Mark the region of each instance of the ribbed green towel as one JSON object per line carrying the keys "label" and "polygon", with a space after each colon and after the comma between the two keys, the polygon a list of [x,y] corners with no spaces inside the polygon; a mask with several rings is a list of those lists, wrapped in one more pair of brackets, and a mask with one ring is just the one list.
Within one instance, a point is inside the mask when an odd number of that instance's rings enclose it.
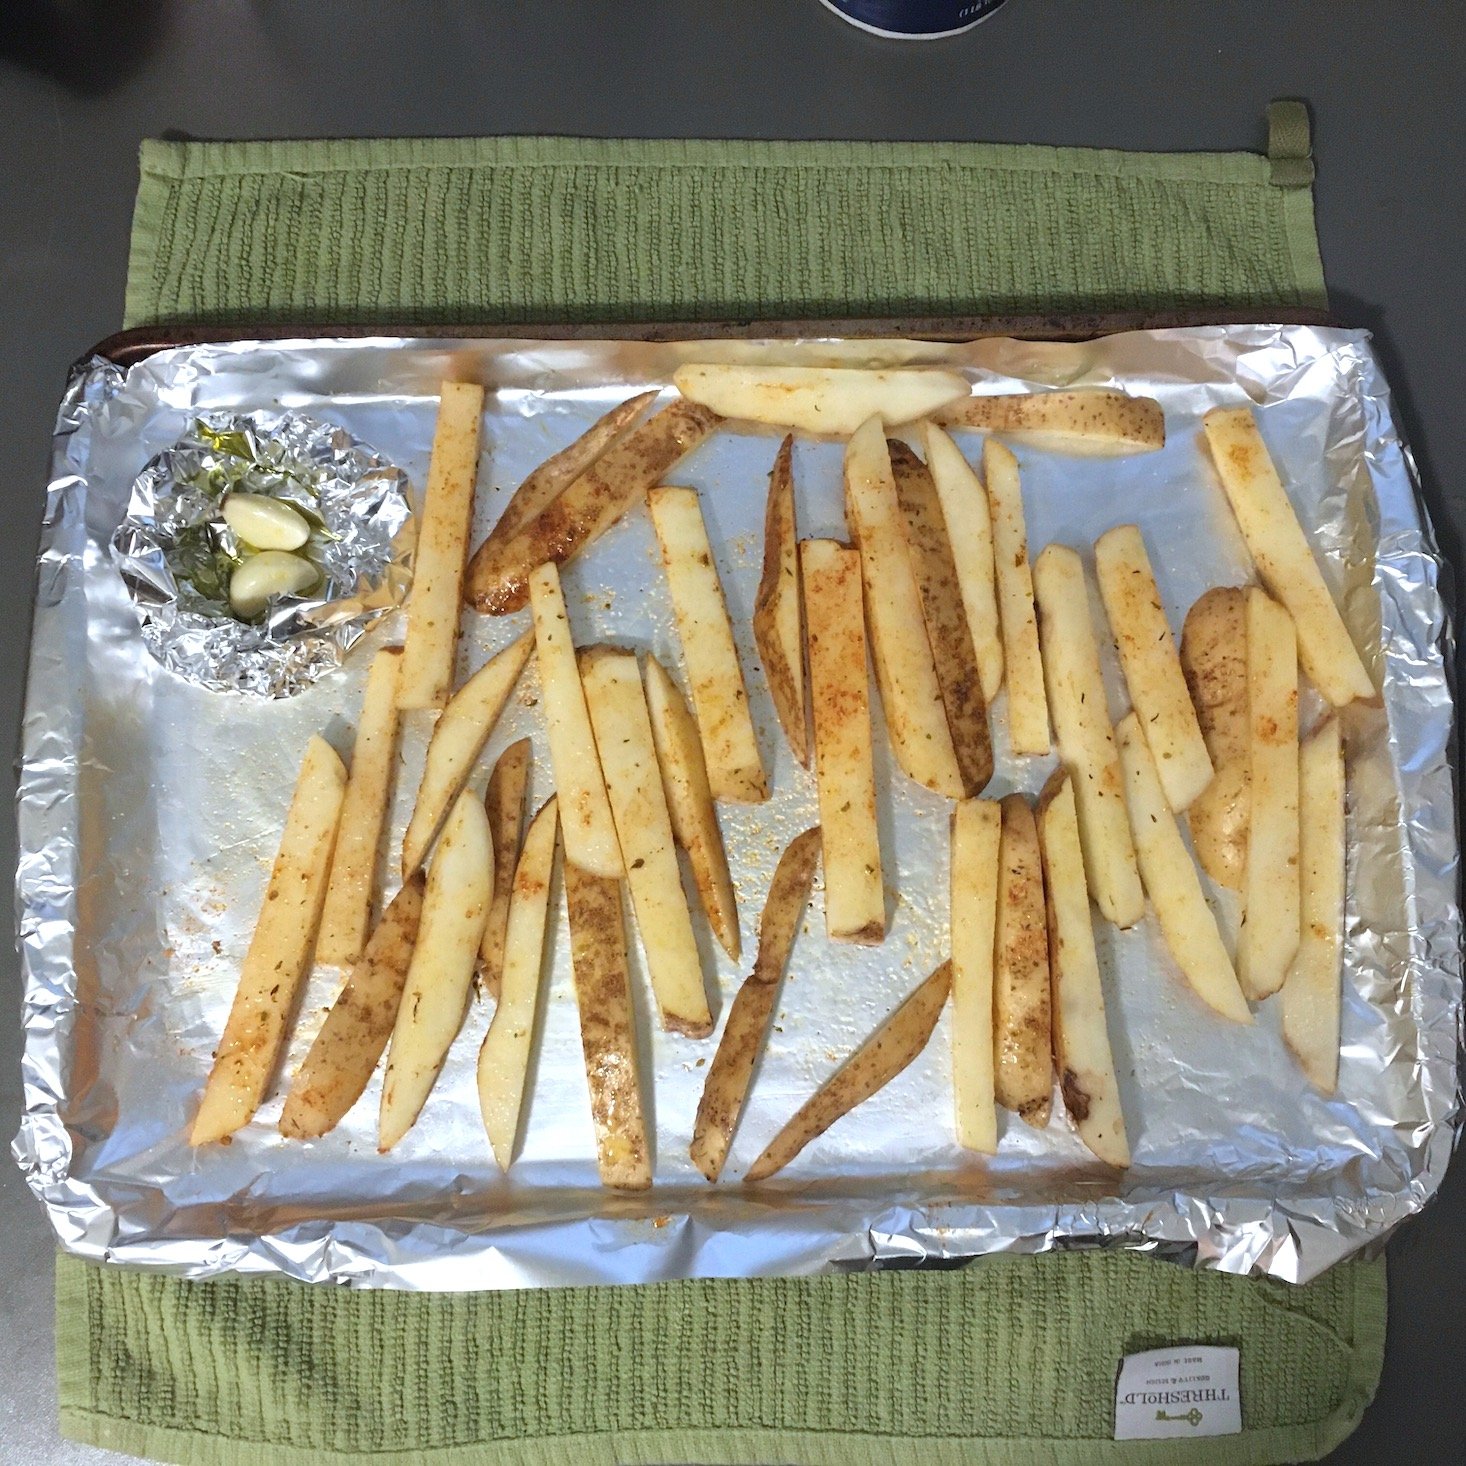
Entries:
{"label": "ribbed green towel", "polygon": [[[1384,1345],[1384,1263],[1346,1263],[1303,1289],[1195,1272],[1142,1257],[1070,1252],[1037,1259],[992,1258],[966,1270],[470,1295],[359,1293],[250,1279],[195,1284],[62,1258],[58,1265],[58,1350],[62,1427],[69,1436],[165,1459],[222,1466],[292,1466],[364,1457],[375,1463],[787,1462],[1081,1466],[1085,1463],[1273,1463],[1317,1458],[1349,1433],[1375,1390]],[[128,321],[476,321],[958,313],[1322,305],[1325,295],[1313,227],[1307,137],[1295,114],[1275,118],[1271,158],[941,145],[593,142],[549,139],[145,145],[128,291]],[[1124,1353],[1189,1341],[1240,1347],[1244,1434],[1204,1441],[1113,1443],[1114,1376]]]}

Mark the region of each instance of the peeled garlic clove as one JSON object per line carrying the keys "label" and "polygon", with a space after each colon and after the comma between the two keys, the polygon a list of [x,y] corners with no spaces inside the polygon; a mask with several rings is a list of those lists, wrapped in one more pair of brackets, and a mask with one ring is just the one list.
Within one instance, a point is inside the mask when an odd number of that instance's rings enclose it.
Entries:
{"label": "peeled garlic clove", "polygon": [[222,515],[229,528],[247,544],[261,550],[296,550],[306,543],[310,534],[310,527],[306,519],[290,505],[267,496],[236,492],[229,495],[223,506]]}
{"label": "peeled garlic clove", "polygon": [[312,588],[319,580],[320,572],[311,562],[297,555],[277,550],[268,550],[246,559],[232,574],[229,589],[229,602],[235,615],[246,619],[254,617],[264,610],[269,600],[281,596],[298,595]]}

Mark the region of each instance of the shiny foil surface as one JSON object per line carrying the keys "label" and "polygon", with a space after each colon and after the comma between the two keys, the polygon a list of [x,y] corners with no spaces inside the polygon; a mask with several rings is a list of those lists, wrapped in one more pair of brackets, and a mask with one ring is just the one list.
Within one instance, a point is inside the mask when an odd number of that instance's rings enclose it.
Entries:
{"label": "shiny foil surface", "polygon": [[[454,1289],[805,1273],[842,1266],[1091,1245],[1143,1248],[1227,1271],[1302,1280],[1385,1236],[1438,1188],[1454,1143],[1462,1005],[1449,625],[1411,458],[1366,333],[1261,325],[1125,334],[1087,343],[733,342],[682,344],[302,340],[166,350],[125,373],[100,360],[75,374],[60,411],[42,541],[20,780],[18,903],[25,990],[25,1114],[14,1152],[69,1251],[198,1276],[234,1269],[372,1286]],[[1114,385],[1164,404],[1165,450],[1117,460],[1058,457],[1017,446],[1033,553],[1056,539],[1084,549],[1116,522],[1141,525],[1173,628],[1205,588],[1247,580],[1250,562],[1198,436],[1206,409],[1249,402],[1353,631],[1384,687],[1383,707],[1347,710],[1349,853],[1341,1068],[1334,1097],[1311,1090],[1282,1041],[1276,997],[1244,1029],[1211,1015],[1180,979],[1151,917],[1127,933],[1094,922],[1133,1165],[1119,1177],[1091,1159],[1056,1101],[1042,1133],[1001,1112],[998,1155],[965,1154],[954,1142],[948,1015],[917,1062],[759,1188],[739,1180],[765,1143],[864,1036],[946,955],[949,804],[899,773],[877,728],[878,801],[891,923],[883,946],[858,949],[826,941],[818,884],[721,1185],[707,1185],[687,1156],[694,1112],[736,985],[752,966],[759,915],[779,851],[817,818],[815,787],[779,734],[750,633],[774,434],[721,429],[668,476],[701,490],[774,793],[766,805],[719,808],[739,899],[744,961],[735,967],[696,919],[720,1028],[705,1042],[659,1031],[635,940],[630,943],[656,1170],[650,1193],[618,1196],[599,1187],[560,884],[552,892],[546,998],[518,1157],[507,1176],[495,1166],[479,1115],[473,1070],[492,1004],[476,1000],[418,1123],[390,1155],[375,1150],[380,1073],[338,1129],[316,1142],[285,1141],[276,1129],[283,1093],[341,983],[338,971],[316,969],[271,1097],[233,1143],[193,1151],[185,1139],[232,997],[306,740],[320,730],[347,755],[372,649],[403,633],[395,611],[297,696],[271,701],[194,685],[151,657],[111,546],[139,472],[204,413],[297,412],[338,427],[423,484],[441,379],[465,376],[489,387],[474,538],[483,536],[524,474],[630,393],[667,384],[678,363],[722,358],[952,365],[985,392]],[[648,515],[637,508],[564,571],[576,642],[613,641],[658,653],[686,684]],[[799,534],[844,536],[840,443],[796,443]],[[509,741],[533,738],[532,807],[552,789],[532,662],[480,761],[475,788]],[[1054,761],[1010,756],[1003,695],[992,717],[998,769],[988,793],[1038,792]],[[405,716],[391,821],[395,851],[415,792],[431,715]],[[528,626],[523,612],[497,620],[465,612],[460,671],[467,674]],[[1113,714],[1126,705],[1112,651],[1105,650]],[[957,438],[975,462],[980,438]]]}

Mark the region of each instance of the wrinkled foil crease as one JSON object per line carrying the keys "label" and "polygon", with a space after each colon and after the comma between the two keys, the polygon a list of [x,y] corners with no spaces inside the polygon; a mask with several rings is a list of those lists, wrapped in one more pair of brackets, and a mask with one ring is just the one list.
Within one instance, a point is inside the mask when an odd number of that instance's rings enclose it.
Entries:
{"label": "wrinkled foil crease", "polygon": [[[198,1276],[234,1269],[374,1286],[460,1289],[793,1273],[1088,1245],[1138,1248],[1206,1267],[1301,1281],[1383,1238],[1437,1190],[1454,1144],[1462,1005],[1448,618],[1415,472],[1367,334],[1257,325],[1124,335],[1089,343],[585,343],[305,341],[175,349],[123,373],[99,360],[76,373],[61,407],[42,543],[19,793],[19,933],[25,976],[25,1114],[14,1152],[68,1250]],[[1275,999],[1246,1031],[1212,1018],[1183,987],[1149,920],[1128,933],[1095,923],[1134,1166],[1118,1181],[1092,1162],[1061,1113],[1042,1134],[1005,1115],[996,1158],[964,1156],[952,1139],[948,1017],[918,1061],[757,1192],[736,1184],[743,1168],[840,1058],[945,954],[947,804],[893,773],[877,739],[893,923],[880,949],[830,947],[815,896],[724,1183],[708,1188],[686,1156],[693,1114],[713,1048],[642,1025],[643,1061],[655,1077],[656,1185],[646,1197],[618,1197],[598,1187],[560,891],[554,893],[548,1003],[519,1157],[507,1179],[493,1164],[478,1115],[473,1068],[490,1009],[475,1003],[420,1121],[389,1158],[374,1151],[379,1079],[330,1137],[287,1144],[275,1128],[285,1081],[232,1145],[193,1152],[183,1139],[230,1003],[305,738],[322,728],[347,752],[371,647],[401,635],[398,615],[301,695],[277,703],[218,697],[173,676],[150,657],[108,548],[138,473],[203,411],[302,411],[377,445],[412,478],[424,477],[440,379],[474,375],[491,389],[475,534],[483,535],[518,480],[618,399],[667,380],[680,361],[751,357],[954,364],[987,389],[1117,384],[1163,401],[1169,443],[1147,457],[1092,462],[1019,452],[1033,548],[1058,538],[1083,547],[1117,521],[1141,524],[1174,626],[1202,589],[1247,578],[1248,559],[1197,439],[1204,410],[1250,400],[1360,644],[1380,647],[1384,707],[1349,710],[1349,887],[1339,1093],[1311,1092],[1282,1043]],[[720,431],[672,475],[701,490],[741,643],[774,798],[721,812],[739,896],[745,961],[739,970],[704,940],[721,1019],[752,959],[763,896],[782,845],[816,819],[813,784],[779,737],[748,633],[774,437]],[[578,640],[616,639],[680,661],[645,514],[628,517],[564,574]],[[842,534],[839,444],[801,443],[795,449],[801,535]],[[514,738],[535,738],[534,802],[551,787],[532,667],[492,738],[479,775]],[[391,834],[400,839],[429,728],[418,713],[405,720]],[[523,629],[524,615],[466,619],[460,670],[467,673]],[[327,969],[311,978],[282,1075],[301,1060],[340,981]],[[1040,787],[1050,762],[1012,759],[998,701],[995,793]],[[1117,712],[1124,695],[1113,663],[1105,669]]]}
{"label": "wrinkled foil crease", "polygon": [[[258,412],[242,418],[226,411],[201,413],[182,438],[151,460],[133,483],[126,516],[111,538],[115,563],[136,608],[144,646],[170,671],[209,690],[276,698],[294,696],[337,665],[370,627],[404,598],[409,580],[403,530],[411,521],[410,488],[403,473],[339,427],[294,413]],[[209,596],[193,582],[182,546],[201,534],[237,555],[237,542],[222,521],[220,488],[223,484],[293,504],[319,525],[303,552],[319,568],[323,581],[313,595],[283,599],[259,621],[244,622],[231,615],[226,595]]]}

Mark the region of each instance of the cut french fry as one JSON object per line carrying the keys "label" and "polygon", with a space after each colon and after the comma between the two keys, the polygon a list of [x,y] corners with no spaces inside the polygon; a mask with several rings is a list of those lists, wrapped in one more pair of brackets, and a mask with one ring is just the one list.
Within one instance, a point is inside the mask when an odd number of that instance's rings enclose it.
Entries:
{"label": "cut french fry", "polygon": [[1144,916],[1144,900],[1125,803],[1122,778],[1111,725],[1082,563],[1077,553],[1066,546],[1049,545],[1034,565],[1034,587],[1038,607],[1044,674],[1061,760],[1073,776],[1090,891],[1104,916],[1122,929],[1136,924]]}
{"label": "cut french fry", "polygon": [[620,883],[584,872],[567,861],[564,870],[573,973],[600,1175],[606,1187],[641,1191],[651,1186],[651,1163],[636,1052],[635,1022],[632,1011]]}
{"label": "cut french fry", "polygon": [[846,448],[844,470],[846,515],[859,555],[871,649],[887,729],[898,763],[917,782],[947,797],[960,798],[965,792],[925,624],[917,609],[921,603],[887,445],[880,419],[872,417],[852,436]]}
{"label": "cut french fry", "polygon": [[1201,596],[1188,613],[1183,627],[1180,660],[1214,769],[1214,778],[1186,811],[1193,845],[1203,870],[1218,884],[1239,892],[1243,889],[1249,825],[1249,752],[1245,589],[1238,587],[1215,587]]}
{"label": "cut french fry", "polygon": [[1213,778],[1213,767],[1194,709],[1145,546],[1137,525],[1122,525],[1108,531],[1095,543],[1097,580],[1130,696],[1154,755],[1169,805],[1177,813],[1189,808]]}
{"label": "cut french fry", "polygon": [[1050,751],[1050,729],[1027,537],[1017,460],[1006,446],[991,439],[984,444],[983,474],[990,505],[997,597],[1008,694],[1008,716],[1011,748],[1019,755],[1044,755]]}
{"label": "cut french fry", "polygon": [[576,658],[569,619],[556,566],[548,562],[530,573],[529,585],[544,718],[556,788],[566,858],[588,872],[610,878],[620,878],[624,868]]}
{"label": "cut french fry", "polygon": [[526,633],[494,656],[457,691],[437,720],[428,748],[416,802],[403,840],[402,871],[404,880],[420,867],[468,779],[519,678],[536,642]]}
{"label": "cut french fry", "polygon": [[343,763],[328,743],[316,735],[308,742],[257,923],[241,969],[239,984],[190,1135],[190,1144],[198,1146],[225,1138],[249,1122],[264,1097],[284,1044],[301,984],[308,967],[325,896],[328,871],[347,779]]}
{"label": "cut french fry", "polygon": [[752,629],[776,714],[797,759],[806,766],[811,762],[805,697],[803,624],[798,559],[791,434],[782,442],[771,474],[765,517],[763,570],[754,605]]}
{"label": "cut french fry", "polygon": [[761,803],[769,794],[731,624],[696,490],[663,486],[650,491],[647,500],[664,565],[702,743],[708,777],[715,799]]}
{"label": "cut french fry", "polygon": [[712,931],[735,963],[741,956],[739,920],[733,885],[695,720],[682,694],[659,661],[648,654],[644,670],[645,691],[674,839],[687,853],[696,887]]}
{"label": "cut french fry", "polygon": [[817,783],[823,842],[826,929],[832,939],[879,944],[885,933],[885,907],[876,809],[869,689],[859,554],[832,540],[805,540],[800,547],[805,600]]}
{"label": "cut french fry", "polygon": [[482,803],[466,790],[453,806],[428,871],[418,935],[394,1024],[382,1091],[378,1127],[378,1150],[389,1151],[414,1124],[464,1019],[482,932],[492,894],[494,853],[490,828]]}
{"label": "cut french fry", "polygon": [[1300,940],[1298,688],[1297,644],[1293,622],[1285,609],[1258,587],[1247,591],[1250,818],[1244,892],[1244,915],[1237,946],[1237,974],[1244,992],[1255,1002],[1282,987]]}
{"label": "cut french fry", "polygon": [[926,457],[946,526],[968,628],[979,670],[984,700],[990,708],[1002,684],[1004,660],[997,599],[992,522],[986,489],[950,436],[930,421],[923,426]]}
{"label": "cut french fry", "polygon": [[953,815],[951,836],[950,913],[952,984],[952,1065],[957,1140],[963,1147],[990,1154],[997,1150],[997,1134],[994,1071],[994,963],[1002,806],[994,800],[972,799],[958,803]]}
{"label": "cut french fry", "polygon": [[1071,778],[1060,769],[1050,781],[1040,805],[1038,820],[1043,863],[1051,977],[1054,1057],[1065,1107],[1085,1144],[1101,1160],[1120,1169],[1130,1165],[1130,1153],[1114,1065],[1084,869],[1076,805]]}
{"label": "cut french fry", "polygon": [[280,1120],[280,1132],[290,1138],[317,1138],[334,1128],[363,1093],[392,1032],[419,927],[425,878],[420,871],[401,887],[387,907],[345,983],[293,1081]]}
{"label": "cut french fry", "polygon": [[598,647],[580,655],[582,680],[626,870],[637,926],[664,1028],[694,1037],[705,1037],[713,1029],[704,976],[684,889],[636,653]]}
{"label": "cut french fry", "polygon": [[499,1168],[507,1170],[512,1162],[519,1132],[529,1063],[540,1012],[546,921],[558,826],[556,802],[552,797],[531,821],[515,871],[503,952],[502,979],[498,1004],[478,1056],[477,1079],[481,1113]]}
{"label": "cut french fry", "polygon": [[492,772],[485,792],[485,808],[490,825],[495,855],[494,892],[480,945],[480,975],[485,993],[498,999],[510,903],[512,898],[527,799],[532,746],[530,738],[522,738],[503,751]]}
{"label": "cut french fry", "polygon": [[674,373],[673,382],[686,399],[709,407],[726,418],[769,424],[823,436],[847,436],[868,420],[875,417],[888,426],[914,421],[967,394],[967,382],[955,373],[929,369],[880,370],[853,368],[744,366],[727,364],[685,365]]}
{"label": "cut french fry", "polygon": [[1310,1081],[1324,1093],[1334,1093],[1339,1063],[1342,935],[1346,886],[1345,847],[1345,767],[1338,720],[1330,717],[1301,744],[1299,763],[1301,901],[1300,946],[1282,992],[1283,1034]]}
{"label": "cut french fry", "polygon": [[401,659],[401,648],[392,647],[379,650],[368,673],[349,777],[342,805],[315,954],[318,963],[347,966],[357,961],[369,932],[381,833],[391,787],[397,728],[396,692]]}
{"label": "cut french fry", "polygon": [[721,419],[705,408],[676,400],[620,437],[543,509],[511,535],[497,543],[484,545],[468,569],[466,597],[476,609],[497,616],[518,610],[528,602],[531,572],[546,562],[561,564],[599,537],[629,509],[643,500],[650,486],[711,433]]}
{"label": "cut french fry", "polygon": [[1377,701],[1378,691],[1341,616],[1261,436],[1250,407],[1211,410],[1203,419],[1203,426],[1222,485],[1263,584],[1288,611],[1297,628],[1298,657],[1309,678],[1332,705],[1341,707],[1356,699]]}
{"label": "cut french fry", "polygon": [[1253,1020],[1195,868],[1187,852],[1174,817],[1165,800],[1152,756],[1133,712],[1122,719],[1116,731],[1125,778],[1125,795],[1146,888],[1163,936],[1176,963],[1198,996],[1217,1012],[1242,1024]]}
{"label": "cut french fry", "polygon": [[977,794],[992,778],[993,756],[986,703],[972,640],[964,613],[955,559],[933,477],[926,466],[906,444],[892,439],[887,443],[899,507],[904,520],[911,563],[918,585],[921,607],[948,726],[965,794]]}
{"label": "cut french fry", "polygon": [[1046,1127],[1050,1117],[1053,1072],[1051,1050],[1051,989],[1042,864],[1035,813],[1022,795],[1012,794],[1002,800],[993,986],[994,1082],[996,1101],[1038,1129]]}
{"label": "cut french fry", "polygon": [[829,1129],[832,1124],[889,1083],[915,1060],[928,1043],[951,987],[951,963],[943,963],[888,1017],[777,1134],[747,1172],[746,1182],[764,1181],[790,1163],[809,1143]]}
{"label": "cut french fry", "polygon": [[1002,433],[1039,449],[1074,456],[1117,456],[1149,452],[1165,446],[1164,414],[1157,401],[1109,389],[1081,389],[1022,394],[971,396],[946,405],[937,412],[937,420],[955,427]]}
{"label": "cut french fry", "polygon": [[820,831],[817,826],[796,837],[783,852],[775,872],[760,921],[758,953],[753,971],[741,986],[733,1004],[708,1075],[696,1115],[690,1152],[692,1159],[709,1181],[718,1181],[748,1093],[754,1066],[764,1047],[777,999],[781,978],[809,900],[820,850]]}
{"label": "cut french fry", "polygon": [[442,708],[448,701],[454,678],[460,606],[477,471],[480,426],[485,391],[475,384],[448,382],[442,384],[437,423],[416,546],[413,582],[407,608],[407,628],[398,691],[399,708]]}

